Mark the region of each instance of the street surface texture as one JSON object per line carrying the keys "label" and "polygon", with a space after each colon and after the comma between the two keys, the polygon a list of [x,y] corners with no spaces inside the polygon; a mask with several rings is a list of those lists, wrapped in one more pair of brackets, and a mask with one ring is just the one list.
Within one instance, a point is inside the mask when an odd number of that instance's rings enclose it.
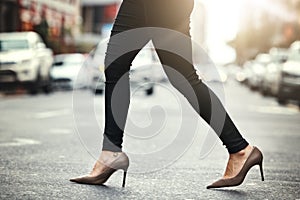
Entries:
{"label": "street surface texture", "polygon": [[[69,182],[69,178],[88,173],[91,169],[100,151],[101,145],[101,135],[103,128],[103,96],[95,96],[89,91],[79,91],[73,96],[72,92],[56,92],[52,94],[32,96],[26,95],[8,95],[0,97],[1,116],[0,121],[0,178],[1,182],[0,199],[240,199],[300,199],[300,131],[300,112],[294,105],[280,106],[272,98],[265,98],[230,80],[225,86],[226,106],[234,120],[246,139],[252,144],[257,146],[263,151],[265,182],[261,181],[258,166],[253,167],[248,174],[243,184],[237,187],[222,189],[207,190],[206,186],[221,177],[224,171],[228,156],[225,149],[219,140],[207,156],[201,157],[200,153],[203,149],[209,152],[211,146],[202,143],[208,130],[206,126],[189,106],[190,112],[184,117],[192,121],[200,121],[200,126],[195,129],[192,124],[190,128],[191,134],[187,133],[186,141],[177,141],[179,122],[185,121],[181,115],[181,107],[171,91],[168,84],[158,85],[155,89],[154,95],[148,97],[141,93],[137,93],[131,101],[130,118],[142,127],[146,127],[157,119],[161,119],[166,121],[157,135],[152,135],[145,128],[140,137],[136,132],[126,134],[124,150],[128,152],[131,162],[127,178],[126,188],[121,188],[122,172],[118,171],[102,186],[81,185]],[[175,143],[174,151],[164,150],[164,144]],[[159,105],[167,112],[167,118],[163,118]],[[88,99],[93,99],[94,112],[89,111],[91,104]],[[162,149],[162,154],[152,153],[158,148]],[[149,106],[154,107],[152,111]]]}

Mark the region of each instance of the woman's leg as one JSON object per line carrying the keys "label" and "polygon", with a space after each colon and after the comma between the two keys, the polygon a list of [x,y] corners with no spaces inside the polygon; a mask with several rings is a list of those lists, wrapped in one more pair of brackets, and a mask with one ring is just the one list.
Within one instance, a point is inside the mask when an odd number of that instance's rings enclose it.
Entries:
{"label": "woman's leg", "polygon": [[[106,80],[105,85],[105,124],[103,144],[103,150],[116,152],[120,152],[122,148],[123,134],[127,116],[130,99],[129,82],[129,72],[132,61],[140,50],[149,40],[146,36],[136,37],[136,41],[130,41],[135,47],[128,47],[124,46],[126,43],[126,37],[128,33],[123,33],[126,31],[141,27],[144,23],[143,5],[141,1],[131,0],[124,0],[121,6],[117,17],[114,24],[108,45],[105,60],[105,76]],[[133,49],[128,52],[120,51],[120,49],[128,49]],[[121,33],[125,35],[123,36],[117,35]]]}
{"label": "woman's leg", "polygon": [[[157,43],[154,38],[153,42],[156,48],[158,46],[157,52],[164,67],[163,67],[172,85],[184,95],[195,110],[211,127],[216,133],[226,147],[230,155],[223,178],[230,178],[236,176],[243,166],[246,160],[252,151],[252,147],[248,143],[242,136],[235,125],[219,99],[212,90],[203,83],[199,78],[192,64],[185,59],[191,60],[188,55],[192,56],[191,49],[191,44],[190,40],[177,42],[182,39],[178,38],[175,43],[169,44],[173,46],[168,48],[168,44],[160,42]],[[168,51],[168,49],[174,49],[174,45],[178,45],[181,51],[183,47],[188,48],[185,52],[189,55],[185,54],[184,58]]]}
{"label": "woman's leg", "polygon": [[[152,33],[152,40],[165,71],[172,85],[180,91],[187,99],[199,115],[210,125],[220,138],[231,154],[239,151],[245,148],[248,144],[244,138],[241,135],[220,101],[213,91],[204,84],[199,78],[193,65],[192,52],[192,45],[190,33],[190,17],[193,7],[193,0],[188,0],[184,2],[177,0],[168,0],[168,3],[172,5],[171,7],[167,4],[163,4],[158,0],[152,0],[156,3],[151,7],[148,4],[147,21],[153,26],[169,29],[171,31],[162,31],[158,33]],[[158,18],[162,18],[165,20],[158,20]],[[165,9],[169,12],[164,12]],[[218,118],[216,121],[216,114]]]}
{"label": "woman's leg", "polygon": [[[105,59],[105,76],[106,80],[105,85],[105,126],[102,151],[91,172],[87,175],[70,179],[70,181],[88,184],[103,184],[112,174],[116,170],[120,169],[124,170],[123,183],[122,185],[125,186],[126,171],[127,171],[129,164],[128,156],[122,152],[123,133],[127,116],[129,104],[129,72],[132,60],[133,60],[139,51],[149,40],[141,34],[133,40],[126,38],[128,34],[126,31],[141,27],[144,22],[143,6],[140,1],[134,0],[124,0],[121,6],[113,27],[111,35],[107,48]],[[130,44],[126,47],[126,39],[135,44],[134,45]]]}
{"label": "woman's leg", "polygon": [[[160,41],[158,45],[157,42],[154,37],[153,43],[156,47],[159,46],[160,49],[156,49],[161,62],[164,66],[164,69],[172,85],[184,95],[196,111],[212,128],[220,138],[223,143],[231,154],[235,153],[243,149],[248,145],[247,141],[243,138],[227,112],[219,99],[214,92],[201,81],[196,73],[196,71],[191,63],[190,64],[192,54],[190,37],[179,37],[176,43],[162,44]],[[185,58],[168,51],[168,49],[173,49],[177,44],[179,49],[185,48]],[[218,122],[214,121],[217,116],[221,121]]]}
{"label": "woman's leg", "polygon": [[[212,128],[217,134],[227,149],[230,155],[223,178],[228,178],[236,176],[244,164],[253,149],[244,138],[243,138],[219,99],[212,90],[205,85],[199,78],[192,64],[192,48],[189,30],[190,16],[193,1],[186,1],[190,3],[190,6],[186,6],[185,1],[181,8],[187,7],[184,9],[178,9],[182,6],[174,7],[175,10],[169,10],[169,13],[177,13],[176,25],[174,22],[173,16],[162,12],[161,16],[157,14],[149,21],[157,25],[151,25],[174,30],[166,34],[154,34],[152,39],[157,52],[172,85],[180,91],[184,95],[195,110]],[[166,18],[163,23],[156,20],[157,16],[162,17]],[[170,0],[179,4],[183,4],[183,2],[175,0]],[[151,12],[148,12],[148,18],[152,18]],[[169,21],[173,23],[168,23]]]}

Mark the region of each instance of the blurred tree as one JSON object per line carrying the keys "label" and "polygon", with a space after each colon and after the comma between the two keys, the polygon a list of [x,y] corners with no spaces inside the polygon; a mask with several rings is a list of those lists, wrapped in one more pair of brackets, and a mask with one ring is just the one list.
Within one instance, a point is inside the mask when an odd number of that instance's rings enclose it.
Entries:
{"label": "blurred tree", "polygon": [[42,14],[40,23],[36,25],[33,27],[35,32],[39,33],[39,34],[47,46],[49,46],[49,26],[45,16],[45,14]]}

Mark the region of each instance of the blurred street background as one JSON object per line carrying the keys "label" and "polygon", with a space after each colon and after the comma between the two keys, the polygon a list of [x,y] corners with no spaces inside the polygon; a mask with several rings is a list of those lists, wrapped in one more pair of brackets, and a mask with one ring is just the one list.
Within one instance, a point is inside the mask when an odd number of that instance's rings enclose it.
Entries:
{"label": "blurred street background", "polygon": [[[242,185],[235,188],[216,190],[206,190],[205,186],[222,176],[227,159],[226,151],[214,135],[216,143],[207,146],[208,156],[200,157],[208,129],[207,125],[199,119],[181,95],[172,88],[161,68],[158,58],[151,43],[147,44],[134,61],[130,72],[132,97],[129,116],[130,121],[146,128],[144,133],[140,135],[125,134],[125,149],[132,161],[126,189],[121,188],[121,173],[117,173],[103,186],[76,185],[67,180],[72,177],[89,172],[101,149],[101,144],[104,119],[104,60],[106,43],[121,1],[116,0],[1,0],[0,5],[0,180],[0,199],[300,199],[300,155],[299,151],[300,135],[300,0],[196,0],[191,20],[191,33],[193,41],[205,51],[215,64],[214,70],[202,65],[202,53],[194,49],[194,63],[203,81],[214,88],[215,84],[223,87],[220,91],[216,91],[222,98],[227,109],[243,134],[251,143],[261,148],[264,154],[265,182],[260,181],[258,168],[253,168]],[[170,143],[177,145],[176,155],[165,154],[142,161],[136,159],[135,154],[149,154],[163,148]],[[185,141],[176,141],[183,116],[192,122]],[[147,132],[147,125],[166,120],[155,136]],[[167,113],[167,121],[162,113],[155,109],[159,106]],[[184,109],[190,109],[189,114],[182,115]],[[192,121],[196,120],[199,125],[196,130]],[[132,128],[129,123],[127,130]]]}

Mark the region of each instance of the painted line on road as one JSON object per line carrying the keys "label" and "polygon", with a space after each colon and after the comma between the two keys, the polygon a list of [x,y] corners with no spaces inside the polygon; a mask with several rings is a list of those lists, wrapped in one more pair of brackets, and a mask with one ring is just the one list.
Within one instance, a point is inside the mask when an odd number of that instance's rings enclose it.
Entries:
{"label": "painted line on road", "polygon": [[249,106],[249,110],[252,111],[261,113],[270,114],[290,115],[294,115],[299,114],[299,113],[298,109],[289,107],[270,106]]}
{"label": "painted line on road", "polygon": [[72,134],[73,133],[73,129],[51,129],[48,131],[52,134]]}
{"label": "painted line on road", "polygon": [[34,118],[41,119],[49,118],[59,116],[65,115],[69,115],[73,112],[71,110],[67,109],[64,109],[60,110],[49,111],[37,113],[34,115]]}
{"label": "painted line on road", "polygon": [[32,145],[36,145],[42,143],[36,140],[24,138],[14,138],[12,142],[10,142],[0,143],[0,147],[6,147],[17,146]]}

